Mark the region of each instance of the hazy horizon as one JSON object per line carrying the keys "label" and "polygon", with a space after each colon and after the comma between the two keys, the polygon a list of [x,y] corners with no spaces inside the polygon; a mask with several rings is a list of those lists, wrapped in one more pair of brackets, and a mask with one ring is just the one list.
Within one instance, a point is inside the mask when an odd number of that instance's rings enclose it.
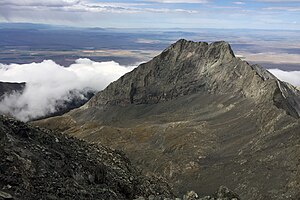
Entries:
{"label": "hazy horizon", "polygon": [[49,1],[43,0],[38,1],[32,0],[23,1],[13,0],[4,0],[0,2],[0,22],[15,22],[38,23],[57,25],[63,25],[81,27],[103,27],[126,28],[213,28],[232,29],[239,28],[262,29],[277,30],[275,29],[294,30],[300,30],[299,20],[300,0],[289,0],[285,1],[275,0],[252,0],[248,1],[242,0],[227,0],[223,1],[205,0],[124,0],[120,1],[116,0],[111,1],[101,0],[53,0]]}

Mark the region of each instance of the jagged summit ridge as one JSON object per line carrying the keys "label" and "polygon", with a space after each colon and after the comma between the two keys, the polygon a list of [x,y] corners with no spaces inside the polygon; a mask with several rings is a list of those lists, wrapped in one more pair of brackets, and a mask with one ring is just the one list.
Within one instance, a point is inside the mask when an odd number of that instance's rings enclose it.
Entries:
{"label": "jagged summit ridge", "polygon": [[122,77],[117,81],[108,86],[107,89],[97,95],[90,103],[92,106],[94,102],[96,105],[105,104],[119,105],[149,103],[158,103],[158,102],[172,99],[178,96],[188,94],[199,90],[203,90],[206,84],[204,79],[199,76],[208,72],[208,68],[213,66],[219,60],[230,60],[235,57],[229,44],[225,42],[217,42],[209,44],[205,42],[195,42],[184,40],[182,39],[172,45],[152,60],[139,66],[139,67],[132,72]]}
{"label": "jagged summit ridge", "polygon": [[167,101],[182,96],[199,92],[210,93],[220,93],[218,94],[232,93],[237,96],[250,98],[259,103],[266,103],[273,104],[279,108],[284,109],[288,114],[298,118],[300,114],[299,92],[291,87],[282,82],[266,70],[257,65],[251,65],[235,56],[230,45],[226,42],[222,41],[216,42],[209,44],[205,42],[194,42],[181,39],[166,49],[159,55],[149,62],[142,64],[137,68],[111,84],[104,90],[100,92],[90,101],[86,107],[109,105],[150,104]]}
{"label": "jagged summit ridge", "polygon": [[208,44],[210,43],[204,42],[199,42],[189,41],[184,39],[180,39],[175,43],[171,45],[166,49],[162,52],[166,52],[170,50],[172,51],[175,50],[173,49],[178,50],[179,47],[181,51],[187,48],[193,48],[195,49],[199,47],[200,46],[206,47],[206,49],[208,53],[219,54],[223,53],[224,54],[229,54],[229,56],[231,56],[235,57],[234,53],[230,45],[230,44],[225,41],[218,41]]}

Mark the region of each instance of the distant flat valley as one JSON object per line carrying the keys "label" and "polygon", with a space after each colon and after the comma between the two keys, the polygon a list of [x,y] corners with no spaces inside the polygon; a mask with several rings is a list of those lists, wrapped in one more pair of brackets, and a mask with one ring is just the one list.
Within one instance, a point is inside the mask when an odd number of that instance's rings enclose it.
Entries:
{"label": "distant flat valley", "polygon": [[289,31],[247,30],[233,29],[229,30],[209,29],[157,29],[153,30],[137,29],[109,29],[91,28],[87,29],[79,28],[60,27],[40,25],[26,25],[25,27],[9,24],[0,24],[0,44],[2,48],[0,50],[0,63],[5,64],[17,63],[22,64],[36,62],[41,62],[44,60],[52,60],[61,65],[67,67],[80,58],[88,58],[96,62],[114,61],[126,66],[135,65],[149,60],[175,41],[181,38],[185,38],[195,41],[203,41],[210,42],[220,40],[224,40],[230,43],[237,56],[251,63],[259,64],[266,68],[276,68],[288,71],[296,71],[300,69],[300,47],[299,31]]}

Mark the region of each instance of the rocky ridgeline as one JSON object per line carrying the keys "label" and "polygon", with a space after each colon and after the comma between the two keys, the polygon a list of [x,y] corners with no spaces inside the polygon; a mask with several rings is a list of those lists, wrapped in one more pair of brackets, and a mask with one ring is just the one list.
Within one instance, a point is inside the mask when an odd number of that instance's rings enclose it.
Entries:
{"label": "rocky ridgeline", "polygon": [[192,94],[200,92],[223,94],[232,94],[253,99],[258,103],[272,104],[285,111],[293,117],[299,118],[300,114],[300,92],[290,85],[280,81],[266,70],[257,65],[251,65],[244,61],[235,57],[230,45],[226,42],[222,41],[209,44],[205,42],[195,42],[182,39],[173,44],[159,55],[150,61],[141,65],[131,72],[125,75],[118,80],[111,84],[104,90],[100,92],[89,102],[87,107],[110,105],[119,105],[123,106],[131,104],[150,104],[168,101],[181,96]]}
{"label": "rocky ridgeline", "polygon": [[[175,199],[172,190],[169,186],[162,178],[154,177],[146,177],[140,174],[137,169],[133,167],[128,159],[122,152],[110,149],[100,145],[93,145],[65,135],[44,129],[34,127],[7,117],[0,116],[0,200],[5,199],[17,199],[22,200],[33,199],[47,199],[51,200],[62,199],[101,199],[105,200],[140,199]],[[206,197],[203,199],[238,199],[238,196],[232,193],[226,188],[222,187],[216,194],[211,197]],[[184,200],[200,199],[196,193],[190,192],[183,198]]]}

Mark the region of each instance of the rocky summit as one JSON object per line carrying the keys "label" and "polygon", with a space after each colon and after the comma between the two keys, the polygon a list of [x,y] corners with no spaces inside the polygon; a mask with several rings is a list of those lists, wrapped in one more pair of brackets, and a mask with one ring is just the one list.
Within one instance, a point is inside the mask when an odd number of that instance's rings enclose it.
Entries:
{"label": "rocky summit", "polygon": [[267,71],[257,65],[252,66],[235,57],[233,52],[229,44],[225,42],[216,42],[211,44],[191,42],[184,40],[180,40],[167,49],[160,55],[149,62],[140,66],[136,69],[110,85],[103,91],[98,93],[95,98],[89,102],[88,106],[118,105],[139,104],[152,104],[170,100],[182,96],[201,92],[219,94],[233,93],[237,96],[247,97],[252,99],[257,102],[265,101],[269,101],[279,108],[283,109],[289,114],[299,119],[300,111],[300,94],[298,90],[290,85],[280,81]]}
{"label": "rocky summit", "polygon": [[215,189],[222,185],[228,186],[243,199],[253,200],[262,199],[300,199],[300,162],[298,158],[300,153],[300,91],[289,84],[279,80],[266,70],[257,65],[251,65],[235,56],[229,44],[225,42],[218,42],[210,43],[179,40],[150,61],[141,65],[137,68],[109,85],[106,89],[96,94],[87,104],[64,115],[35,122],[35,124],[63,132],[89,142],[98,142],[113,148],[125,151],[133,162],[142,169],[143,173],[160,175],[167,179],[177,194],[182,195],[187,191],[192,190],[202,196],[214,193]]}

